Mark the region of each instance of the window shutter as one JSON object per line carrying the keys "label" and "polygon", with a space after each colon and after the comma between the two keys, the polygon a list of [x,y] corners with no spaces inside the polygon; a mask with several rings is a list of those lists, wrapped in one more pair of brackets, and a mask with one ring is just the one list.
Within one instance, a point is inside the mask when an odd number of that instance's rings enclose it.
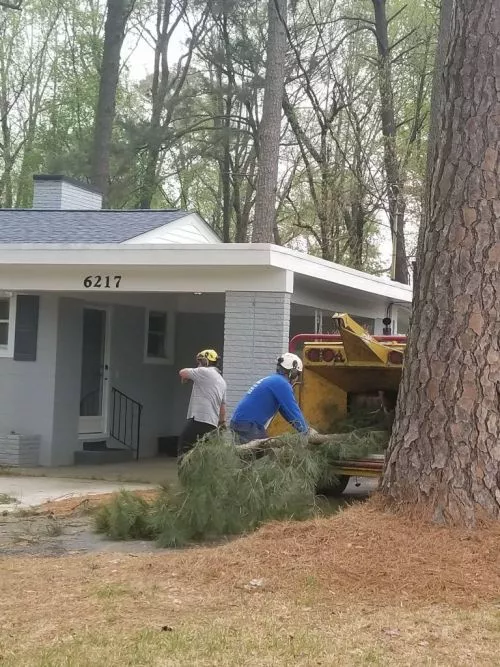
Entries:
{"label": "window shutter", "polygon": [[37,353],[38,320],[39,314],[39,296],[33,295],[18,295],[16,305],[15,333],[14,354],[14,359],[20,361],[35,361]]}

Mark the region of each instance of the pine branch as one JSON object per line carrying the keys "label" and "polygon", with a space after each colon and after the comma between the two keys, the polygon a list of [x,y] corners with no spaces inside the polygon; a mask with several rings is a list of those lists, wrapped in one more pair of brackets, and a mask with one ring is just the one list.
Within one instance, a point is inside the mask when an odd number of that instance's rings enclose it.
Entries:
{"label": "pine branch", "polygon": [[17,2],[10,2],[7,0],[0,0],[0,7],[6,8],[8,9],[19,10],[19,12],[22,8],[22,0],[18,0]]}

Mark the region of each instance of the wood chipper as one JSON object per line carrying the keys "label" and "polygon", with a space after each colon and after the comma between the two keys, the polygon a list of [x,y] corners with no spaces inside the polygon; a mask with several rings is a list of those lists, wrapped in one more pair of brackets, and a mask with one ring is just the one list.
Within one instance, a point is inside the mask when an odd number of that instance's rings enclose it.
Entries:
{"label": "wood chipper", "polygon": [[[295,387],[296,397],[309,424],[320,432],[329,433],[334,429],[335,422],[360,409],[383,409],[387,416],[389,430],[391,426],[402,372],[403,356],[406,345],[406,336],[396,335],[372,336],[347,314],[334,314],[333,319],[339,334],[299,334],[290,341],[289,351],[301,355],[304,367],[301,382]],[[350,477],[375,477],[382,473],[384,455],[375,455],[367,458],[340,462],[333,467],[339,483],[329,491],[340,494],[347,485]],[[268,429],[270,435],[274,436],[291,431],[291,427],[278,415]]]}

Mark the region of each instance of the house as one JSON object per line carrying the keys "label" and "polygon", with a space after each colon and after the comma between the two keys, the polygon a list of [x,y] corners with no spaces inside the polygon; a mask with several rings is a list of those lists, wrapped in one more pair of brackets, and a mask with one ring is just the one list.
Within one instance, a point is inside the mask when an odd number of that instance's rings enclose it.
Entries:
{"label": "house", "polygon": [[92,442],[136,450],[141,458],[157,454],[159,437],[176,437],[184,422],[190,389],[178,382],[177,369],[192,364],[198,350],[209,347],[222,352],[224,375],[228,383],[229,411],[254,381],[273,370],[277,357],[286,349],[290,335],[314,330],[319,314],[345,310],[363,319],[376,334],[382,331],[382,320],[389,312],[400,332],[406,327],[411,288],[271,244],[223,244],[199,215],[182,211],[160,210],[101,210],[101,195],[87,186],[60,176],[35,176],[33,210],[0,210],[0,444],[10,435],[38,442],[40,465],[67,465],[81,459],[83,449],[92,449]]}

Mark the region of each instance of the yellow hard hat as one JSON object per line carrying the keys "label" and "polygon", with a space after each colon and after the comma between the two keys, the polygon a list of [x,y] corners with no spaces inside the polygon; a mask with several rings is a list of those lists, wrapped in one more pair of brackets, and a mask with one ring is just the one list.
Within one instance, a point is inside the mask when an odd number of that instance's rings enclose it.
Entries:
{"label": "yellow hard hat", "polygon": [[216,351],[212,349],[205,349],[198,353],[197,358],[202,358],[206,359],[210,362],[214,363],[218,361],[218,355]]}

